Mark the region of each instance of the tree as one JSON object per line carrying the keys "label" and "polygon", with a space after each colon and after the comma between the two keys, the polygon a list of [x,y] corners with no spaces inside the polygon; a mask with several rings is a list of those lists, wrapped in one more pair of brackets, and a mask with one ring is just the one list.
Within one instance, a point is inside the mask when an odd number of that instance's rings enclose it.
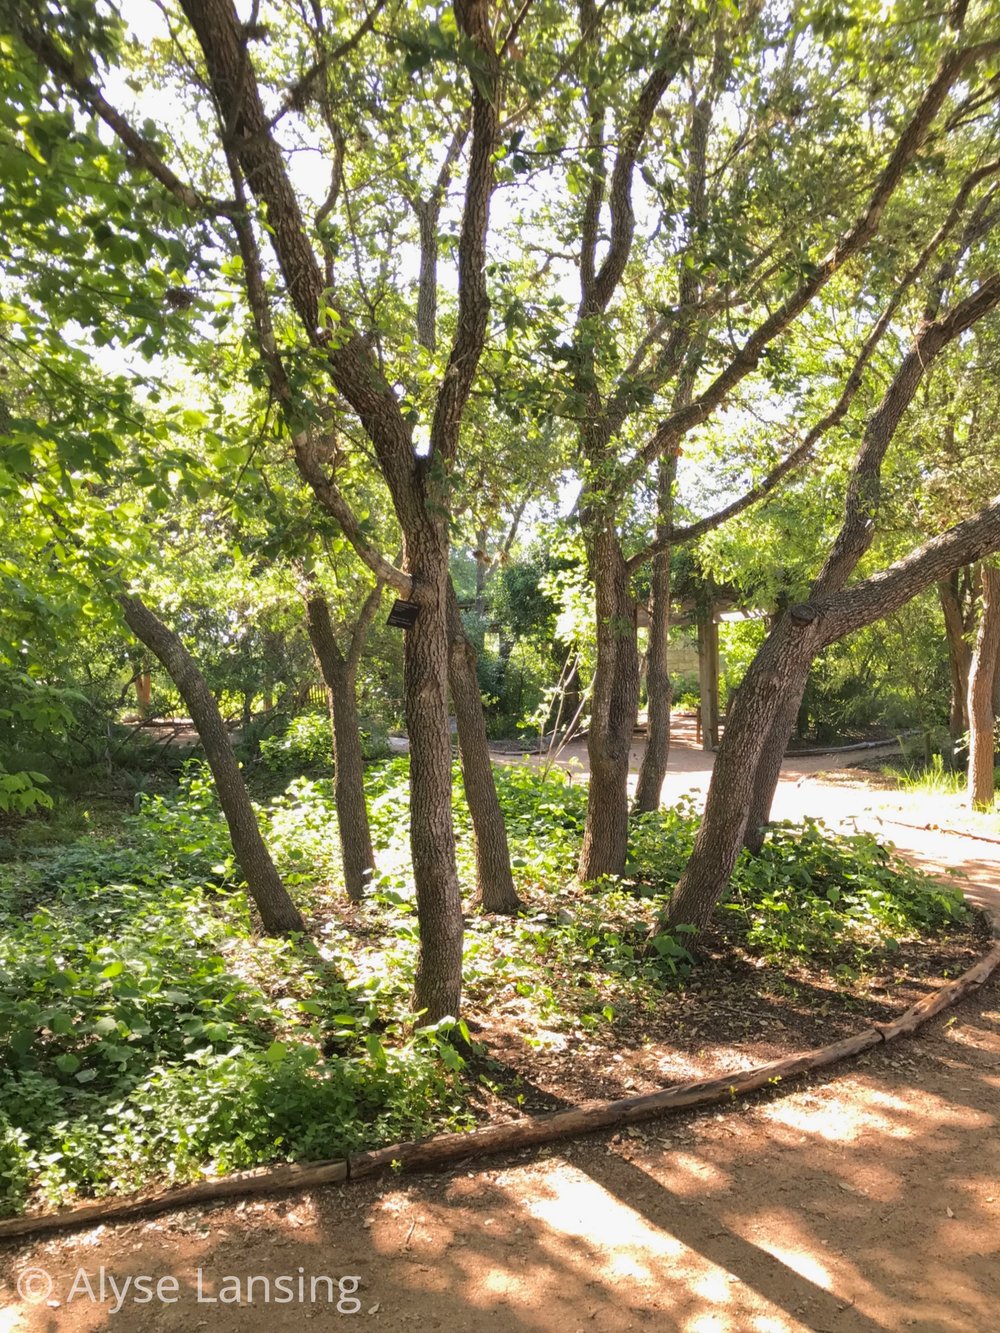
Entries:
{"label": "tree", "polygon": [[904,412],[911,403],[927,366],[943,349],[1000,304],[1000,274],[994,274],[935,321],[922,325],[875,412],[870,416],[852,469],[845,502],[843,523],[806,602],[792,606],[778,618],[737,692],[714,768],[698,840],[670,903],[670,921],[704,927],[727,885],[746,833],[766,745],[780,734],[783,753],[813,658],[821,647],[892,612],[930,584],[1000,545],[1000,498],[975,517],[958,524],[885,571],[849,588],[848,581],[874,539],[882,464]]}
{"label": "tree", "polygon": [[[455,467],[462,419],[485,338],[488,311],[484,259],[499,118],[500,58],[494,46],[485,0],[467,0],[454,6],[471,126],[458,262],[458,310],[451,350],[436,396],[426,452],[414,448],[413,426],[382,366],[335,290],[331,242],[323,243],[323,266],[262,99],[258,72],[249,47],[256,33],[241,23],[231,0],[184,0],[181,8],[204,69],[217,119],[217,137],[208,154],[210,172],[224,168],[235,197],[221,202],[179,178],[155,143],[109,103],[95,81],[94,49],[109,55],[109,35],[68,4],[55,15],[30,16],[15,7],[7,22],[63,89],[112,130],[140,167],[195,219],[207,215],[228,226],[238,249],[244,291],[264,372],[287,425],[302,474],[376,574],[416,603],[418,615],[406,638],[405,685],[412,774],[411,837],[421,941],[415,1001],[431,1021],[457,1012],[460,1003],[462,920],[450,804],[451,754],[446,697],[449,644],[448,616],[449,476]],[[262,259],[255,210],[259,211],[310,366],[347,403],[369,440],[396,511],[404,542],[404,570],[398,570],[373,548],[330,474],[336,458],[330,450],[324,413],[290,366],[286,316]],[[305,102],[371,29],[370,16],[344,44],[338,44],[319,10],[313,37],[322,50],[316,68],[303,72],[285,100],[284,113]],[[336,153],[329,207],[340,189]],[[321,229],[326,214],[321,206],[314,227]],[[87,50],[87,38],[100,36],[100,45]]]}
{"label": "tree", "polygon": [[969,672],[968,691],[968,710],[970,737],[968,769],[968,799],[973,809],[991,810],[994,802],[995,727],[994,687],[1000,656],[1000,570],[994,562],[984,561],[981,568],[982,604],[978,634]]}
{"label": "tree", "polygon": [[[663,530],[630,554],[621,522],[634,490],[652,467],[716,417],[739,389],[751,390],[759,365],[781,369],[780,341],[859,256],[871,251],[883,219],[958,81],[996,51],[995,41],[948,49],[887,152],[873,188],[845,231],[823,252],[816,196],[825,215],[846,216],[856,198],[842,180],[812,180],[812,198],[798,196],[790,180],[801,152],[807,161],[809,149],[790,128],[793,151],[781,160],[789,173],[775,186],[775,164],[760,165],[761,177],[770,181],[787,232],[757,254],[733,252],[734,236],[718,222],[679,255],[679,269],[705,264],[710,240],[714,286],[687,295],[657,291],[661,304],[637,302],[646,315],[645,330],[624,366],[616,337],[629,312],[626,304],[612,314],[611,303],[629,271],[636,231],[634,180],[639,168],[652,189],[658,186],[655,117],[678,73],[701,56],[701,73],[691,78],[695,97],[708,90],[709,107],[725,85],[735,52],[743,64],[764,58],[768,37],[766,20],[729,25],[717,15],[702,28],[678,11],[668,25],[656,56],[619,102],[616,133],[607,133],[610,94],[596,57],[583,71],[587,116],[586,185],[578,212],[581,299],[572,343],[566,350],[581,423],[579,452],[584,481],[580,513],[595,590],[598,640],[590,740],[589,811],[580,864],[582,879],[621,873],[626,856],[628,755],[638,696],[638,655],[632,574],[663,548],[701,535],[766,495],[809,460],[819,438],[843,417],[877,342],[888,328],[900,298],[894,294],[861,347],[836,406],[738,499],[695,523]],[[795,68],[797,33],[790,33],[788,62],[760,102],[747,106],[750,125],[800,96],[795,78],[815,76],[815,70]],[[689,214],[694,232],[704,206],[697,198],[703,117],[691,117]],[[656,429],[643,435],[640,411],[672,388],[675,396]],[[818,117],[833,138],[851,133],[827,101]],[[915,279],[953,223],[952,217],[904,278],[903,288]],[[716,210],[746,207],[739,170],[730,197],[711,201]],[[722,331],[736,310],[743,334],[735,349]],[[581,7],[582,42],[589,39],[597,11]],[[699,381],[689,395],[683,386],[692,361]],[[773,151],[773,140],[750,132],[749,141]],[[598,242],[606,218],[609,238],[598,263]],[[805,253],[786,238],[812,236]],[[962,204],[981,176],[958,191]],[[747,142],[741,134],[729,152],[741,153]],[[671,180],[670,214],[678,186]],[[897,88],[900,114],[907,95]],[[754,204],[767,207],[764,190]]]}
{"label": "tree", "polygon": [[314,582],[307,588],[305,596],[308,631],[326,685],[333,737],[335,797],[346,890],[351,899],[360,900],[369,885],[375,866],[364,787],[363,759],[357,704],[357,674],[368,633],[382,601],[383,585],[377,582],[366,597],[354,623],[348,627],[347,651],[341,650],[328,601],[318,584]]}
{"label": "tree", "polygon": [[303,932],[306,926],[283,885],[261,835],[225,723],[195,661],[178,636],[171,631],[134,592],[118,597],[125,620],[138,639],[157,657],[172,678],[189,709],[211,769],[236,856],[264,926],[269,933]]}

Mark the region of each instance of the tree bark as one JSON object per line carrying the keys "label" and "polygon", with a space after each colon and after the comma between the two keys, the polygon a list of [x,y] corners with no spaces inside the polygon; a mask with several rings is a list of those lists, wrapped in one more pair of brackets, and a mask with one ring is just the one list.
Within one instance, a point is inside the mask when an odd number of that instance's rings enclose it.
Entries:
{"label": "tree bark", "polygon": [[449,582],[446,542],[428,531],[416,542],[406,533],[406,564],[414,579],[413,597],[420,609],[413,627],[405,632],[404,659],[405,708],[410,748],[410,830],[421,947],[415,982],[415,1004],[429,1023],[460,1014],[464,922],[455,858],[455,842],[451,803],[452,781],[452,756],[447,704],[449,640],[447,630],[447,593]]}
{"label": "tree bark", "polygon": [[835,594],[823,593],[782,613],[759,651],[736,694],[710,782],[705,811],[694,850],[669,904],[669,922],[704,928],[729,881],[746,829],[752,791],[764,741],[796,681],[807,673],[815,654],[831,643],[892,613],[925,589],[959,567],[1000,549],[1000,496],[991,505],[946,532],[885,571]]}
{"label": "tree bark", "polygon": [[[326,685],[333,737],[335,799],[345,885],[348,897],[359,901],[369,886],[375,865],[364,787],[364,765],[357,708],[356,687],[358,656],[351,650],[346,657],[337,643],[327,600],[318,590],[313,590],[306,601],[307,625],[310,639]],[[366,605],[377,607],[382,592],[379,584]]]}
{"label": "tree bark", "polygon": [[477,902],[485,912],[515,915],[522,907],[513,882],[506,828],[496,789],[476,668],[476,652],[465,632],[453,585],[448,579],[449,681],[456,714],[464,789],[473,825],[477,873]]}
{"label": "tree bark", "polygon": [[197,730],[211,770],[236,857],[267,934],[305,932],[305,924],[283,884],[262,837],[228,733],[216,701],[192,657],[180,639],[136,595],[118,597],[126,622],[139,640],[158,658],[182,696]]}
{"label": "tree bark", "polygon": [[629,761],[638,704],[639,672],[635,598],[618,536],[609,522],[596,534],[591,557],[591,571],[595,586],[597,618],[597,665],[594,677],[588,749],[590,771],[587,818],[578,872],[580,880],[589,881],[604,876],[619,876],[624,872],[628,839],[628,781]]}
{"label": "tree bark", "polygon": [[1000,652],[1000,568],[987,561],[982,567],[982,599],[980,624],[969,677],[968,698],[968,712],[970,727],[970,741],[968,771],[968,795],[971,808],[979,810],[992,810],[994,802],[994,779],[995,757],[994,728],[996,717],[994,710],[993,692]]}
{"label": "tree bark", "polygon": [[971,659],[971,650],[965,635],[965,628],[960,601],[957,575],[938,584],[939,597],[944,617],[951,683],[951,697],[949,721],[949,729],[953,740],[958,740],[969,728],[968,700]]}
{"label": "tree bark", "polygon": [[135,678],[135,690],[139,715],[144,718],[148,715],[151,707],[151,693],[152,689],[151,674],[147,669],[142,668]]}
{"label": "tree bark", "polygon": [[[813,585],[809,602],[778,619],[739,689],[734,712],[742,728],[756,729],[752,736],[732,735],[730,719],[714,769],[698,840],[670,903],[670,920],[703,927],[727,885],[748,828],[751,792],[761,808],[770,809],[780,770],[774,762],[777,746],[787,746],[795,716],[787,695],[805,683],[811,661],[822,641],[816,638],[816,625],[823,620],[827,643],[888,613],[889,577],[909,590],[898,606],[937,579],[949,575],[968,560],[954,558],[954,550],[994,550],[989,541],[980,549],[971,534],[991,531],[993,507],[949,531],[885,573],[838,597],[873,541],[881,491],[881,467],[898,425],[936,355],[1000,303],[1000,274],[992,274],[937,319],[924,321],[876,409],[869,417],[847,487],[842,526]],[[759,661],[770,671],[770,693],[755,686],[758,693],[743,701],[747,681],[756,678]],[[769,770],[758,771],[764,747],[783,707],[788,731],[769,739]],[[791,634],[788,626],[809,626],[809,632]],[[784,652],[774,658],[775,646],[784,643]],[[927,569],[936,571],[931,581],[924,576]]]}
{"label": "tree bark", "polygon": [[[651,578],[651,600],[646,669],[648,712],[648,732],[646,749],[641,763],[634,805],[635,812],[650,812],[658,810],[669,761],[672,694],[669,675],[669,647],[671,582],[670,577],[671,547],[665,546],[653,559]],[[658,481],[658,538],[661,532],[668,532],[673,522],[673,496],[676,473],[676,455],[660,459]]]}
{"label": "tree bark", "polygon": [[789,739],[795,726],[809,674],[808,665],[805,670],[789,681],[785,691],[785,696],[764,738],[757,764],[748,813],[744,844],[752,854],[757,855],[761,850],[771,816],[771,809]]}

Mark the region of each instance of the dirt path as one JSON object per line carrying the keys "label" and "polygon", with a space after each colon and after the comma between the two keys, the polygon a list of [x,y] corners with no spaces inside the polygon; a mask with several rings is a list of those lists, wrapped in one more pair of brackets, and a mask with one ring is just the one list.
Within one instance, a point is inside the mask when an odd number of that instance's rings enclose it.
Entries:
{"label": "dirt path", "polygon": [[[0,1289],[0,1332],[83,1330],[281,1330],[351,1321],[388,1330],[530,1330],[542,1333],[633,1329],[775,1333],[779,1330],[957,1330],[979,1333],[996,1327],[1000,1285],[1000,983],[995,983],[910,1042],[876,1051],[840,1071],[754,1103],[661,1123],[625,1136],[601,1136],[536,1156],[494,1161],[487,1169],[331,1189],[295,1199],[203,1210],[6,1250],[7,1285]],[[787,766],[775,813],[876,827],[929,868],[964,868],[980,901],[1000,911],[1000,846],[887,822],[905,813],[919,825],[928,809],[898,801],[860,780],[815,776],[823,764],[802,758]],[[707,755],[680,744],[664,798],[707,782]],[[46,1270],[54,1285],[37,1305],[17,1299],[13,1283],[28,1266]],[[136,1302],[150,1287],[130,1288],[117,1313],[110,1277],[120,1288],[127,1277],[167,1278],[162,1300]],[[311,1278],[359,1278],[357,1296],[318,1283],[311,1301]],[[249,1278],[257,1278],[252,1304],[246,1301]]]}

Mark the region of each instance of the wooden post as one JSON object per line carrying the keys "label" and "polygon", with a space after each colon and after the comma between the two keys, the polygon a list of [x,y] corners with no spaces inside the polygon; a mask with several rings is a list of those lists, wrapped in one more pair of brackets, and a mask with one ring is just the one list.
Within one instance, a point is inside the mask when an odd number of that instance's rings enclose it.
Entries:
{"label": "wooden post", "polygon": [[144,670],[135,677],[134,683],[140,717],[146,717],[150,711],[151,703],[151,675],[148,670]]}

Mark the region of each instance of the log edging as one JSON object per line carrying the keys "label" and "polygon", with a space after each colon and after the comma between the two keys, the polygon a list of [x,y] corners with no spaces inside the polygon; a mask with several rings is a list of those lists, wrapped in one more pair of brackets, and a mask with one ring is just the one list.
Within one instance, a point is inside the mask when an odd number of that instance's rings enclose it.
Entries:
{"label": "log edging", "polygon": [[874,1023],[855,1034],[823,1046],[730,1075],[671,1086],[652,1093],[609,1101],[589,1101],[567,1109],[461,1133],[450,1133],[351,1155],[344,1159],[261,1168],[143,1196],[117,1200],[99,1200],[54,1213],[17,1217],[0,1222],[0,1240],[130,1219],[194,1205],[257,1194],[282,1193],[370,1177],[388,1170],[429,1170],[452,1166],[484,1155],[542,1145],[577,1134],[641,1122],[673,1111],[728,1101],[830,1065],[917,1031],[922,1025],[984,983],[1000,965],[1000,922],[992,923],[998,943],[962,975],[918,1001],[891,1023]]}

